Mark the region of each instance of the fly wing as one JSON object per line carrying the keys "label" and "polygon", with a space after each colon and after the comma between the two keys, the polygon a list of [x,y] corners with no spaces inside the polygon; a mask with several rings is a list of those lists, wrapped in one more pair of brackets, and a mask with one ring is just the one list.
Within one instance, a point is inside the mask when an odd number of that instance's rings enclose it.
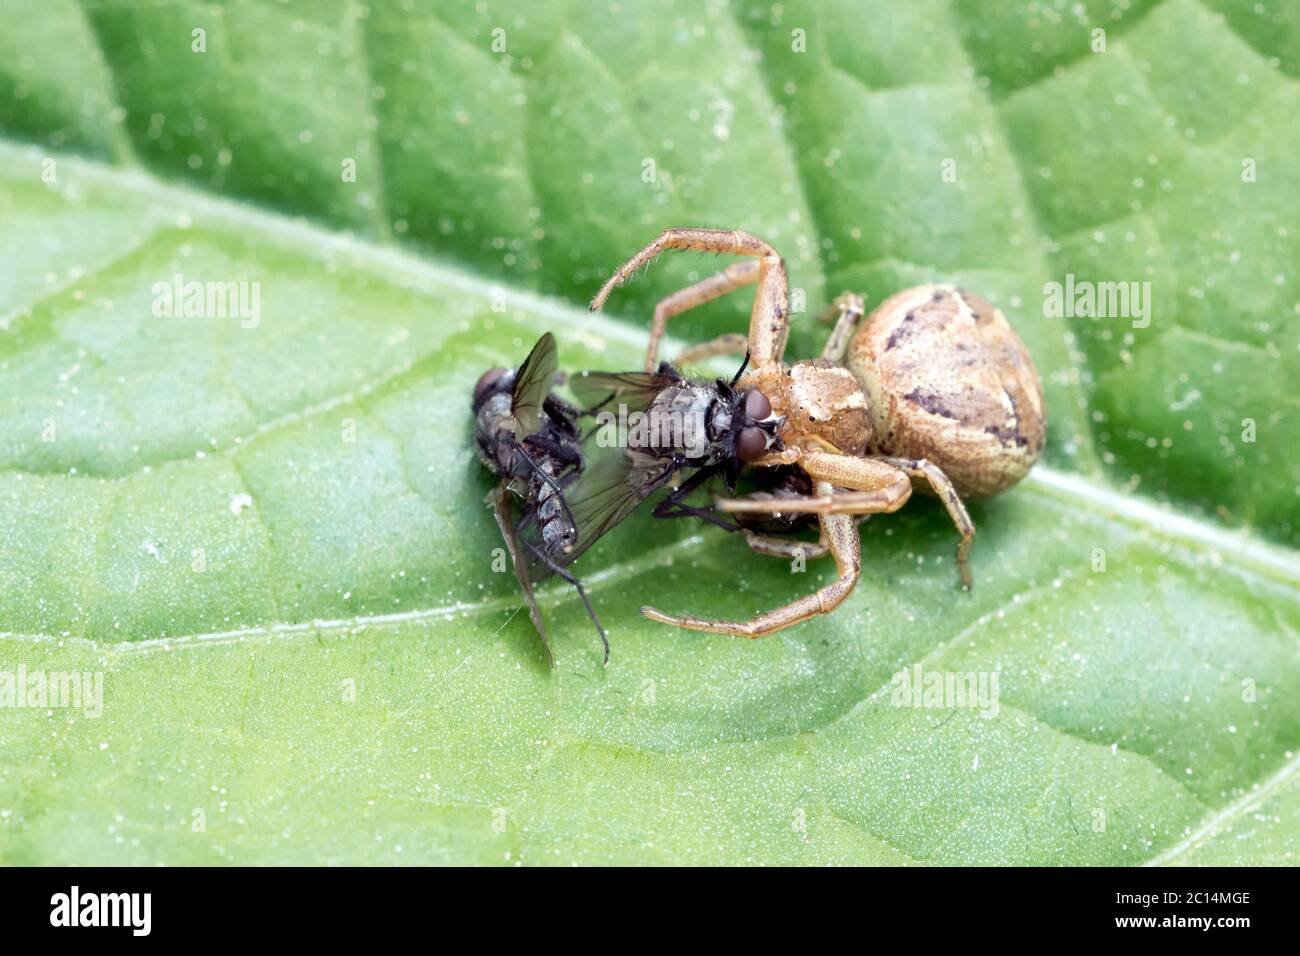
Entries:
{"label": "fly wing", "polygon": [[521,549],[514,530],[514,520],[510,493],[504,485],[499,485],[489,493],[488,498],[493,507],[493,513],[510,556],[531,619],[541,639],[545,656],[549,664],[554,665],[554,658],[549,639],[533,590],[527,562],[521,560]]}
{"label": "fly wing", "polygon": [[602,411],[615,411],[619,405],[625,405],[629,411],[644,411],[666,387],[681,380],[671,368],[666,368],[657,373],[583,371],[571,377],[569,385],[584,411],[590,414]]}
{"label": "fly wing", "polygon": [[521,440],[536,433],[540,430],[544,403],[554,381],[557,368],[557,350],[554,336],[549,332],[542,335],[516,373],[512,394],[512,413],[518,425],[517,434]]}
{"label": "fly wing", "polygon": [[537,580],[554,572],[548,564],[568,566],[637,508],[647,497],[670,480],[677,469],[673,461],[619,446],[590,452],[587,467],[565,491],[565,498],[573,518],[578,537],[569,551],[547,553],[534,521],[521,531],[528,540],[530,571]]}
{"label": "fly wing", "polygon": [[565,554],[565,564],[570,563],[623,520],[654,492],[669,480],[675,470],[671,462],[629,448],[607,449],[588,465],[588,470],[575,482],[572,506],[579,537],[571,552]]}

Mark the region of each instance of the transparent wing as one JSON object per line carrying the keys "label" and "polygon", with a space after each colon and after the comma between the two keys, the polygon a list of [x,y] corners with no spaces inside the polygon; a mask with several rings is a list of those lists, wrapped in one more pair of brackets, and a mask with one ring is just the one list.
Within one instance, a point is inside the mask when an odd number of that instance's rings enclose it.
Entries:
{"label": "transparent wing", "polygon": [[554,657],[540,611],[534,595],[528,562],[521,560],[521,549],[515,535],[513,510],[511,506],[511,494],[504,485],[498,485],[489,493],[488,498],[492,505],[494,515],[512,562],[531,619],[541,639],[545,655],[549,663],[554,664]]}
{"label": "transparent wing", "polygon": [[522,438],[536,434],[541,426],[542,408],[553,384],[557,367],[557,350],[554,336],[548,331],[536,343],[516,374],[512,394],[512,413],[518,425],[517,435]]}
{"label": "transparent wing", "polygon": [[[573,516],[578,538],[570,551],[550,554],[551,560],[560,565],[569,565],[630,514],[657,489],[669,481],[678,468],[673,461],[646,454],[620,446],[590,449],[588,464],[579,477],[565,489],[565,499]],[[552,573],[541,560],[535,557],[530,560],[530,571],[537,580]],[[533,543],[541,548],[540,534],[534,521],[521,532]]]}
{"label": "transparent wing", "polygon": [[583,410],[589,414],[605,410],[616,410],[618,405],[625,405],[629,411],[645,410],[664,388],[681,380],[672,368],[666,368],[657,373],[584,371],[576,374],[570,380],[569,385]]}

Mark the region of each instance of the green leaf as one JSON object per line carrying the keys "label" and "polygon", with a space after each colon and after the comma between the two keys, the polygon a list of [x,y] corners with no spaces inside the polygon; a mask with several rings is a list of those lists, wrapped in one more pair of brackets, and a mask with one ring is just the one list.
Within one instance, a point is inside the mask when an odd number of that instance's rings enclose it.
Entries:
{"label": "green leaf", "polygon": [[[406,13],[397,4],[175,5],[10,2],[0,40],[0,699],[19,674],[102,673],[103,709],[0,706],[0,861],[7,863],[1294,863],[1300,848],[1300,562],[1296,562],[1297,372],[1300,27],[1287,6],[1175,1],[1052,7],[964,2],[693,5],[644,14],[595,2],[546,3],[521,14],[492,3]],[[865,523],[863,580],[836,613],[752,643],[650,625],[639,605],[745,617],[826,584],[834,571],[815,562],[802,574],[713,529],[637,515],[580,562],[614,645],[608,669],[580,604],[553,583],[540,591],[560,662],[548,670],[509,574],[491,573],[497,538],[469,441],[468,391],[482,369],[519,360],[543,328],[556,332],[564,366],[636,367],[654,299],[716,267],[692,256],[668,257],[617,295],[612,318],[579,307],[610,269],[667,224],[735,225],[761,233],[785,252],[809,313],[842,287],[882,297],[920,280],[958,280],[997,300],[1026,339],[1045,379],[1051,416],[1048,457],[1012,492],[975,506],[974,591],[957,590],[951,526],[931,501]],[[1044,315],[1044,283],[1151,281],[1151,326]],[[259,284],[259,318],[155,316],[156,286],[173,278]],[[902,707],[895,674],[998,675],[995,707]],[[673,322],[678,342],[741,327],[749,302],[741,294]],[[809,355],[825,332],[800,312],[790,352]]]}

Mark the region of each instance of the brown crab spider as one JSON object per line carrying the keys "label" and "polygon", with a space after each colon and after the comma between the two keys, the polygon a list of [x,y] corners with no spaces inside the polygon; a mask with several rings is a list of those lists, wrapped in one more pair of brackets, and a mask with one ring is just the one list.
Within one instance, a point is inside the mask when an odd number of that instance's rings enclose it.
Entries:
{"label": "brown crab spider", "polygon": [[652,371],[669,318],[740,288],[757,284],[747,337],[726,334],[682,353],[687,362],[725,353],[748,352],[750,365],[736,387],[761,391],[780,420],[776,435],[781,445],[751,462],[756,468],[795,464],[813,482],[813,494],[776,500],[759,497],[717,500],[718,509],[733,514],[816,514],[822,541],[816,548],[767,535],[746,534],[746,541],[756,552],[790,557],[792,547],[805,547],[807,557],[829,553],[836,561],[838,580],[816,592],[747,621],[720,621],[641,608],[647,618],[689,629],[758,637],[835,609],[851,592],[860,574],[860,545],[854,517],[896,511],[907,502],[915,485],[937,495],[958,531],[957,564],[963,587],[972,586],[968,558],[975,530],[961,497],[994,495],[1020,480],[1043,450],[1045,411],[1038,375],[1022,343],[1000,312],[985,300],[952,286],[933,285],[904,290],[882,303],[863,323],[864,299],[849,292],[835,299],[824,317],[835,325],[820,358],[787,364],[782,359],[788,334],[787,275],[783,259],[769,243],[747,232],[679,227],[664,232],[619,268],[593,299],[591,309],[601,309],[613,289],[665,250],[686,249],[750,257],[661,300],[653,313],[646,362]]}

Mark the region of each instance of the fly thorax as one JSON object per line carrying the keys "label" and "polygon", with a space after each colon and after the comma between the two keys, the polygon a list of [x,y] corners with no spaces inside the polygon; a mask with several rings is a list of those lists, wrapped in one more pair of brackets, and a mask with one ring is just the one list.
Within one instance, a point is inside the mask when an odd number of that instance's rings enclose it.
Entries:
{"label": "fly thorax", "polygon": [[514,423],[509,392],[492,394],[480,406],[477,412],[475,426],[476,449],[481,462],[496,474],[504,474],[509,471],[513,453],[508,440],[514,436]]}
{"label": "fly thorax", "polygon": [[665,388],[647,410],[641,424],[639,440],[636,447],[652,451],[660,456],[679,455],[689,458],[702,457],[708,453],[711,442],[709,415],[714,399],[712,389],[686,383]]}
{"label": "fly thorax", "polygon": [[714,441],[722,441],[732,428],[732,410],[729,403],[716,398],[712,400],[713,412],[709,419],[709,440]]}

